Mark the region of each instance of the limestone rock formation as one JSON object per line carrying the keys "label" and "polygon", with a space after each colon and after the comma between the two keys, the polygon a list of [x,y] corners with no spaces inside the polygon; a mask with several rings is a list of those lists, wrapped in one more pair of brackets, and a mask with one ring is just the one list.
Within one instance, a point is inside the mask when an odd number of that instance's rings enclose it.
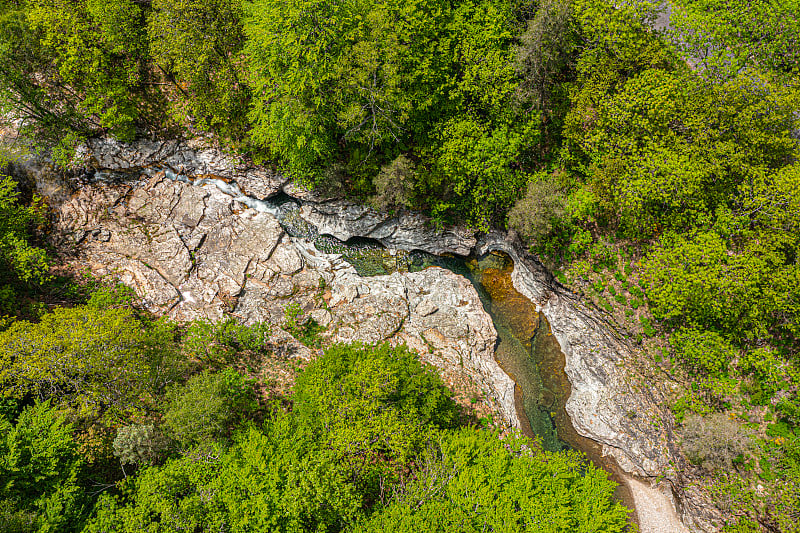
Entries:
{"label": "limestone rock formation", "polygon": [[322,254],[308,240],[289,238],[273,215],[248,208],[210,183],[194,184],[168,179],[164,172],[130,183],[85,185],[58,208],[57,233],[74,242],[79,254],[97,273],[114,275],[135,289],[149,308],[179,321],[203,318],[217,320],[229,315],[247,323],[268,321],[296,357],[313,358],[313,351],[279,330],[291,302],[326,326],[330,342],[404,343],[417,350],[425,361],[436,366],[446,381],[467,401],[481,396],[492,414],[508,426],[519,427],[514,404],[514,383],[493,360],[497,334],[474,289],[466,279],[438,267],[419,272],[361,278],[339,255]]}
{"label": "limestone rock formation", "polygon": [[105,138],[90,140],[78,148],[76,159],[88,166],[103,171],[137,173],[147,169],[168,170],[191,179],[210,178],[218,178],[236,183],[244,194],[260,200],[267,199],[279,193],[287,182],[286,178],[279,173],[252,164],[243,159],[228,155],[215,148],[209,147],[201,139],[183,143],[176,141],[151,141],[141,140],[134,144],[128,144]]}
{"label": "limestone rock formation", "polygon": [[378,212],[369,206],[359,205],[346,200],[332,200],[323,202],[304,202],[299,215],[316,227],[321,234],[329,234],[344,241],[354,237],[363,237],[375,239],[387,247],[404,250],[420,250],[437,255],[452,254],[468,256],[476,243],[474,233],[463,228],[449,227],[439,231],[432,230],[429,219],[417,213],[401,212],[394,216]]}
{"label": "limestone rock formation", "polygon": [[203,146],[201,140],[182,144],[175,141],[140,141],[135,144],[127,144],[104,138],[91,140],[78,149],[78,159],[101,172],[119,172],[136,173],[146,170],[165,170],[190,180],[205,179],[218,179],[235,184],[242,195],[257,200],[265,200],[284,192],[304,203],[299,215],[318,229],[319,233],[328,234],[343,240],[353,237],[374,238],[388,247],[406,250],[420,250],[435,254],[468,255],[475,244],[474,232],[453,226],[439,231],[431,231],[429,219],[416,213],[402,212],[395,216],[377,212],[373,208],[327,197],[311,191],[277,173],[250,164],[243,160],[227,155],[216,149]]}

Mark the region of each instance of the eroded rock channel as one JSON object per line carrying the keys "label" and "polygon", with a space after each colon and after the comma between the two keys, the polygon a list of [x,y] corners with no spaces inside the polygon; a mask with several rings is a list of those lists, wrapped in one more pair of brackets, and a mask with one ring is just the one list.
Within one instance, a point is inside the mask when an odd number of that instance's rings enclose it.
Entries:
{"label": "eroded rock channel", "polygon": [[[296,305],[326,328],[329,342],[404,342],[437,368],[460,402],[478,405],[503,425],[537,433],[551,450],[566,444],[583,450],[615,474],[662,480],[659,493],[667,502],[674,494],[684,524],[705,530],[701,499],[682,488],[669,417],[663,415],[661,393],[624,364],[633,355],[631,347],[599,316],[587,309],[505,235],[493,234],[478,238],[461,228],[430,231],[423,216],[407,213],[392,217],[343,200],[320,197],[284,180],[280,175],[193,144],[140,142],[129,146],[109,141],[93,141],[84,148],[85,170],[68,176],[49,170],[47,164],[33,159],[18,167],[49,199],[56,212],[55,232],[94,273],[114,275],[137,291],[150,309],[178,320],[231,316],[248,323],[263,321],[279,326],[289,305]],[[314,352],[275,326],[276,340],[291,357],[310,358]]]}

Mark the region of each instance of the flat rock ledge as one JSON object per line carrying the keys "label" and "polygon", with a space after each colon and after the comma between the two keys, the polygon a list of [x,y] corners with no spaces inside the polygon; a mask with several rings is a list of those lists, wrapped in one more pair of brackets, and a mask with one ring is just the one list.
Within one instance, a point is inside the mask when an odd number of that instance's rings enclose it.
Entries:
{"label": "flat rock ledge", "polygon": [[404,343],[420,353],[422,360],[437,367],[445,382],[455,391],[458,400],[466,405],[480,399],[486,412],[509,427],[520,427],[514,404],[514,383],[493,359],[497,333],[469,280],[438,267],[419,272],[363,277],[337,255],[321,253],[307,240],[289,237],[272,214],[251,210],[210,183],[199,185],[168,179],[163,171],[129,183],[84,184],[56,208],[56,234],[61,236],[61,248],[72,246],[77,256],[97,274],[114,276],[135,289],[149,309],[180,321],[204,318],[216,321],[232,315],[244,323],[269,322],[283,351],[293,357],[313,358],[317,351],[304,346],[279,327],[284,323],[287,306],[295,304],[328,329],[324,334],[328,342]]}
{"label": "flat rock ledge", "polygon": [[[500,250],[514,259],[513,285],[545,314],[564,353],[572,392],[565,407],[578,433],[601,444],[623,471],[651,483],[661,479],[658,489],[674,502],[684,524],[694,531],[716,532],[719,515],[701,491],[680,477],[683,458],[677,448],[670,414],[659,389],[634,373],[626,362],[636,351],[598,312],[588,309],[507,235],[491,234],[477,241],[474,232],[456,228],[433,232],[426,218],[409,212],[391,216],[348,201],[327,198],[300,187],[276,173],[219,152],[200,141],[120,143],[105,139],[90,141],[79,151],[89,171],[66,177],[35,158],[16,166],[57,209],[57,232],[95,272],[115,275],[142,295],[148,308],[178,320],[234,316],[245,322],[266,321],[279,327],[288,304],[295,303],[328,329],[329,341],[404,342],[419,352],[425,361],[436,366],[465,404],[479,397],[490,413],[510,427],[520,427],[514,405],[514,383],[493,360],[497,334],[474,289],[465,278],[435,267],[417,273],[362,277],[337,255],[322,254],[308,241],[288,236],[271,214],[250,209],[210,183],[198,185],[167,179],[165,170],[192,180],[210,178],[236,183],[243,194],[263,201],[284,192],[299,201],[301,218],[342,241],[357,237],[374,238],[390,248],[462,255]],[[288,354],[309,359],[316,354],[276,326],[273,330]],[[129,179],[97,183],[87,179],[92,172],[124,172]]]}

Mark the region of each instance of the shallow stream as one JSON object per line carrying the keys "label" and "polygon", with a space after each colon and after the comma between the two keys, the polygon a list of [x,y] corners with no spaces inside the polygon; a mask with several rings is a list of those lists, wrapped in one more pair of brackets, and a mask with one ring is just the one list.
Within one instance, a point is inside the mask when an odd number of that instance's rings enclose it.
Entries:
{"label": "shallow stream", "polygon": [[[354,238],[344,242],[328,235],[322,235],[300,216],[300,204],[284,193],[268,200],[260,200],[244,195],[236,184],[218,179],[193,179],[164,168],[148,168],[143,172],[150,177],[163,170],[167,178],[201,185],[212,184],[228,195],[256,210],[273,214],[290,236],[310,239],[321,252],[341,255],[361,276],[372,276],[400,272],[414,272],[433,266],[439,266],[467,278],[475,288],[498,333],[495,359],[501,367],[516,383],[515,405],[523,434],[532,438],[540,438],[544,450],[555,451],[572,448],[581,451],[596,465],[605,469],[619,485],[615,496],[632,509],[633,500],[627,484],[620,478],[618,466],[602,455],[600,444],[577,434],[565,409],[571,388],[565,372],[565,357],[545,318],[531,301],[517,291],[512,284],[513,261],[505,254],[494,252],[478,257],[467,258],[440,256],[418,251],[389,250],[373,239]],[[100,181],[130,180],[130,174],[97,172],[93,178]]]}
{"label": "shallow stream", "polygon": [[317,247],[329,253],[340,253],[363,276],[387,274],[396,271],[416,271],[433,266],[445,268],[468,279],[476,290],[486,311],[490,315],[498,335],[495,358],[499,365],[515,382],[515,405],[523,434],[528,437],[540,439],[544,449],[551,451],[574,449],[583,452],[592,463],[606,470],[617,483],[616,498],[633,510],[634,499],[615,462],[603,456],[600,444],[577,434],[565,409],[572,388],[565,372],[565,357],[544,315],[538,311],[533,303],[514,288],[511,275],[514,268],[512,259],[503,253],[493,252],[479,257],[463,258],[437,256],[421,252],[388,251],[376,242],[366,239],[354,239],[344,243],[328,236],[319,236],[314,240]]}

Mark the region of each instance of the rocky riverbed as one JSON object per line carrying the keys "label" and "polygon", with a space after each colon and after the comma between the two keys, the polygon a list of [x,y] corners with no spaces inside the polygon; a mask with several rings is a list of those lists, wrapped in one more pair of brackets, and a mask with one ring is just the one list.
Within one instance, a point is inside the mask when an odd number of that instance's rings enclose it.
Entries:
{"label": "rocky riverbed", "polygon": [[701,496],[686,490],[679,475],[681,459],[660,389],[640,376],[625,362],[636,357],[632,347],[596,312],[586,308],[505,234],[485,235],[479,243],[473,233],[454,227],[432,232],[423,217],[407,212],[394,217],[345,201],[321,197],[283,179],[279,174],[195,143],[147,142],[127,145],[101,139],[87,144],[80,153],[85,167],[71,174],[54,172],[41,160],[30,160],[15,168],[48,197],[55,212],[55,232],[62,248],[71,248],[78,260],[98,274],[113,275],[136,290],[148,308],[178,320],[232,316],[245,322],[268,321],[288,354],[308,359],[315,352],[280,329],[292,305],[325,327],[328,342],[402,342],[417,350],[425,361],[436,366],[464,405],[477,405],[505,426],[520,427],[514,403],[514,383],[493,358],[498,335],[474,288],[466,278],[441,268],[364,277],[339,253],[324,253],[300,232],[288,231],[279,223],[287,212],[268,200],[283,195],[300,201],[291,214],[294,226],[306,224],[314,235],[329,234],[343,241],[356,237],[372,238],[389,248],[389,255],[411,250],[462,255],[500,250],[514,259],[513,286],[545,315],[563,351],[571,390],[566,409],[578,434],[600,444],[602,455],[612,457],[622,473],[662,483],[648,495],[671,507],[673,500],[685,524],[696,530],[713,531],[710,515]]}

